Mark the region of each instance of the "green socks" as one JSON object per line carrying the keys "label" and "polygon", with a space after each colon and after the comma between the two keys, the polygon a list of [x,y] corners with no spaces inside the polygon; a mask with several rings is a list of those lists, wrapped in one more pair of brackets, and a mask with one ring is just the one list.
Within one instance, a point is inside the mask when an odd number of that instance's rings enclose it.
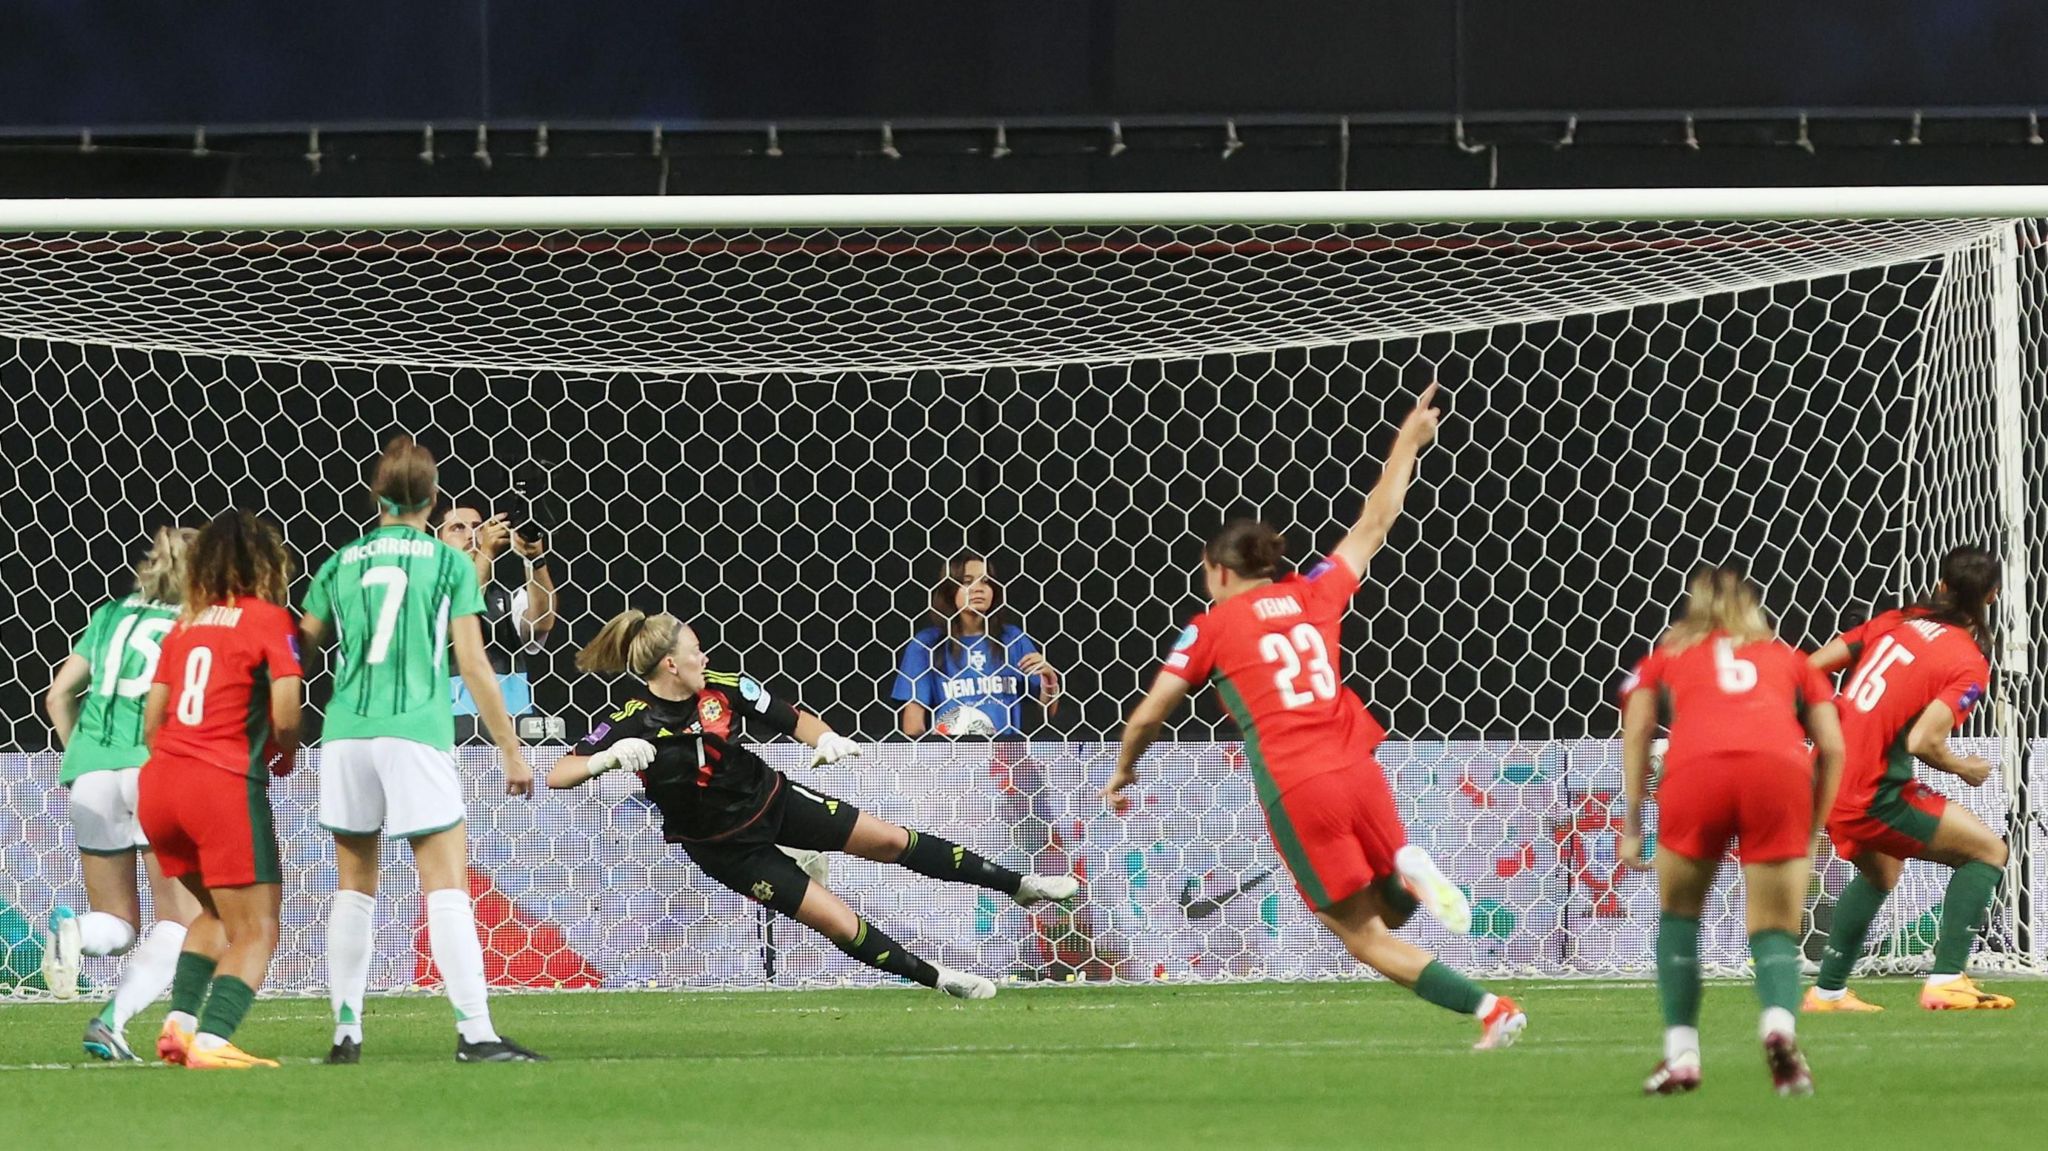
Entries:
{"label": "green socks", "polygon": [[220,976],[213,980],[199,1022],[198,1033],[217,1037],[224,1040],[230,1038],[242,1021],[253,1001],[255,992],[247,983],[234,976]]}
{"label": "green socks", "polygon": [[1701,979],[1698,956],[1699,918],[1662,913],[1656,943],[1657,984],[1666,1027],[1697,1028],[1701,998]]}
{"label": "green socks", "polygon": [[2002,875],[2001,869],[1982,861],[1972,861],[1957,869],[1950,879],[1943,901],[1935,947],[1932,973],[1936,975],[1959,975],[1965,971],[1974,941],[1976,927],[1988,908]]}
{"label": "green socks", "polygon": [[1422,971],[1413,988],[1414,993],[1426,1002],[1462,1014],[1475,1015],[1487,993],[1482,987],[1438,961],[1432,960]]}
{"label": "green socks", "polygon": [[1846,987],[1851,970],[1861,956],[1870,927],[1888,896],[1859,874],[1852,878],[1837,901],[1816,984],[1823,991],[1838,991]]}
{"label": "green socks", "polygon": [[1801,955],[1798,943],[1791,933],[1780,930],[1765,930],[1750,935],[1749,943],[1755,969],[1754,980],[1759,999],[1765,1008],[1781,1008],[1789,1012],[1798,1010],[1801,991]]}
{"label": "green socks", "polygon": [[179,953],[175,967],[170,999],[170,1011],[198,1017],[217,965],[215,960],[200,954],[188,951]]}

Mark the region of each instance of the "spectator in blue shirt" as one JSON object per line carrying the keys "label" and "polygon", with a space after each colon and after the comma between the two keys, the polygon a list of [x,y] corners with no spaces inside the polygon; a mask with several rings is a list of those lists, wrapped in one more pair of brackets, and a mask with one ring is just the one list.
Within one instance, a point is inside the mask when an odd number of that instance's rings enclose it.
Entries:
{"label": "spectator in blue shirt", "polygon": [[902,704],[899,724],[904,734],[915,737],[935,729],[941,735],[1021,738],[1025,699],[1036,696],[1048,719],[1057,712],[1061,678],[1029,636],[1011,620],[985,557],[966,552],[949,561],[944,575],[932,588],[930,622],[904,647],[891,695]]}

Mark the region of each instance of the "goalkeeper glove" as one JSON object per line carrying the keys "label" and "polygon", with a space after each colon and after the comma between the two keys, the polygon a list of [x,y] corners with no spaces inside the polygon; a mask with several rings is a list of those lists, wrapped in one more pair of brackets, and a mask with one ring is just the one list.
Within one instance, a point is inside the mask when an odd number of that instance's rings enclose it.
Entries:
{"label": "goalkeeper glove", "polygon": [[623,738],[589,758],[587,769],[594,778],[618,767],[634,771],[644,771],[655,759],[655,749],[650,742],[637,738]]}
{"label": "goalkeeper glove", "polygon": [[815,747],[812,759],[812,766],[835,764],[843,759],[857,757],[863,754],[861,748],[853,741],[836,733],[828,731],[820,737]]}

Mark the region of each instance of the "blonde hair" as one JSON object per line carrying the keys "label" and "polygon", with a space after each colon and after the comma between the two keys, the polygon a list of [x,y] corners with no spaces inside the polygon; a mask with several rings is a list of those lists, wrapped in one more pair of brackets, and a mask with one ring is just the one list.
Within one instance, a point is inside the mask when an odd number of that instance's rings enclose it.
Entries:
{"label": "blonde hair", "polygon": [[1709,566],[1698,569],[1691,577],[1683,615],[1664,635],[1658,646],[1674,651],[1682,651],[1719,632],[1738,645],[1774,639],[1774,628],[1762,610],[1760,591],[1740,570],[1730,566]]}
{"label": "blonde hair", "polygon": [[171,605],[182,604],[186,589],[188,559],[192,544],[198,534],[196,528],[162,527],[154,534],[151,547],[135,568],[135,592],[146,599]]}
{"label": "blonde hair", "polygon": [[675,616],[666,613],[650,616],[636,609],[628,609],[609,620],[598,634],[579,650],[575,663],[579,671],[609,673],[627,671],[644,680],[650,678],[664,657],[673,650],[684,626]]}
{"label": "blonde hair", "polygon": [[433,455],[409,435],[400,434],[389,440],[375,466],[370,481],[370,486],[382,512],[395,517],[430,510],[438,494],[438,470]]}

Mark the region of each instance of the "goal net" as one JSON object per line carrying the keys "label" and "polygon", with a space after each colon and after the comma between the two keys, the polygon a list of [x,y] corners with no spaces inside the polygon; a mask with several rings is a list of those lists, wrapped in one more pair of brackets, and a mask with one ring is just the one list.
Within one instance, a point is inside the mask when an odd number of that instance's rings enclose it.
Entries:
{"label": "goal net", "polygon": [[[485,513],[543,507],[560,619],[524,663],[535,717],[559,716],[572,742],[625,686],[573,673],[573,650],[627,604],[696,620],[716,667],[745,671],[876,747],[853,765],[810,770],[792,747],[768,750],[793,777],[1021,868],[1084,873],[1085,898],[1045,912],[859,861],[838,860],[833,881],[865,915],[934,960],[1019,979],[1303,978],[1356,973],[1288,889],[1230,725],[1203,699],[1155,753],[1133,814],[1109,816],[1097,800],[1122,716],[1199,600],[1198,545],[1226,516],[1260,515],[1308,562],[1353,518],[1410,396],[1434,378],[1444,384],[1447,425],[1345,626],[1346,677],[1393,733],[1382,754],[1412,832],[1474,896],[1473,936],[1410,929],[1449,962],[1477,970],[1599,975],[1647,969],[1656,920],[1653,881],[1619,867],[1618,677],[1668,621],[1695,564],[1733,559],[1752,570],[1786,639],[1809,646],[1926,588],[1947,546],[1985,543],[2008,561],[1992,696],[1962,737],[1999,766],[1981,789],[1930,780],[2011,837],[2014,858],[1984,933],[1980,962],[2016,970],[2042,966],[2039,805],[2048,742],[2030,662],[2043,489],[2044,257],[2032,210],[1881,191],[983,198],[0,204],[0,442],[6,447],[3,623],[16,656],[0,697],[0,986],[30,978],[34,928],[52,903],[85,901],[42,693],[96,604],[123,593],[148,531],[242,505],[277,521],[305,571],[366,527],[362,468],[390,433],[414,432],[441,457],[444,488]],[[467,749],[474,886],[494,982],[527,986],[738,986],[869,980],[821,939],[714,885],[670,847],[627,779],[519,802],[491,795],[488,755]],[[1027,699],[998,738],[904,737],[895,679],[951,556],[985,556],[1009,618],[1062,675],[1056,711]],[[317,990],[334,852],[315,820],[318,755],[272,792],[286,857],[286,924],[273,985]],[[409,860],[392,851],[372,986],[389,989],[433,981]],[[1873,933],[1873,965],[1924,965],[1946,872],[1914,863]],[[954,706],[1019,673],[982,653],[915,685],[948,729],[977,727]],[[1744,962],[1743,916],[1731,879],[1709,903],[1702,946],[1721,969]],[[1806,953],[1817,959],[1847,868],[1831,861],[1817,875]],[[530,749],[543,774],[563,738],[544,734]],[[506,590],[527,578],[509,556],[491,570]],[[549,500],[510,494],[540,468]]]}

